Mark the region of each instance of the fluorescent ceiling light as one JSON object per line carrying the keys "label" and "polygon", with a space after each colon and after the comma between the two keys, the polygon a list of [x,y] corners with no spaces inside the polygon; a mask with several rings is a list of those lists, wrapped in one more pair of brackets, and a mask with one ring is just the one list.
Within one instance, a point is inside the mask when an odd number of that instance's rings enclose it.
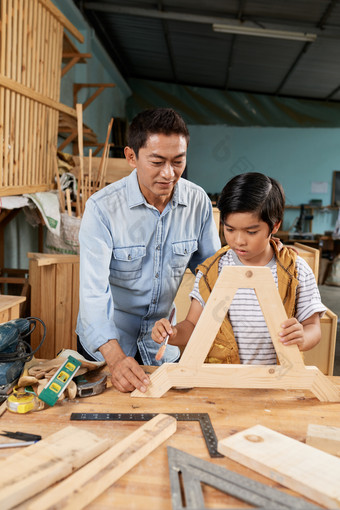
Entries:
{"label": "fluorescent ceiling light", "polygon": [[266,37],[282,39],[314,42],[318,36],[316,34],[300,32],[296,32],[280,30],[274,30],[263,28],[259,28],[239,25],[213,24],[213,30],[217,32],[231,33],[235,34],[244,35]]}

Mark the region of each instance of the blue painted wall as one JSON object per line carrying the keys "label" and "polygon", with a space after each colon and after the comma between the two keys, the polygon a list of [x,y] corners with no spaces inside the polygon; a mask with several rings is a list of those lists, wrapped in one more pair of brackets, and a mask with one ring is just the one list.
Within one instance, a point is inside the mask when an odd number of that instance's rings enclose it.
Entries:
{"label": "blue painted wall", "polygon": [[[232,176],[249,171],[259,171],[276,179],[283,185],[286,195],[286,204],[293,205],[308,204],[311,199],[321,199],[324,206],[331,205],[332,183],[333,170],[340,170],[340,128],[278,128],[211,126],[197,126],[189,126],[191,137],[188,156],[188,178],[200,185],[209,193],[218,193]],[[327,230],[333,230],[338,211],[315,211],[313,226],[313,233],[323,233]],[[285,215],[283,229],[287,231],[300,211],[288,210]],[[312,183],[327,183],[327,193],[316,193],[311,191]]]}

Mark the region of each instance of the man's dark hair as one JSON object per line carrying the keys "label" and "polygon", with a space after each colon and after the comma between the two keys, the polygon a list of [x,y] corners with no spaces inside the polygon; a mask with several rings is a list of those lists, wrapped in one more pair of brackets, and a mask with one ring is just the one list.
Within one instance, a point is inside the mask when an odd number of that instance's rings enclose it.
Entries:
{"label": "man's dark hair", "polygon": [[153,134],[163,134],[168,136],[174,134],[180,135],[184,136],[188,145],[190,137],[188,129],[183,119],[176,111],[171,108],[156,108],[146,110],[138,114],[132,121],[129,127],[128,134],[128,146],[134,150],[136,157],[138,157],[139,149],[146,146],[148,137]]}
{"label": "man's dark hair", "polygon": [[285,199],[283,188],[276,180],[260,173],[253,172],[238,175],[231,179],[224,187],[218,201],[218,207],[221,213],[222,222],[226,220],[229,214],[234,213],[245,212],[257,214],[261,220],[267,223],[271,232],[274,226],[278,221],[282,221],[284,213]]}

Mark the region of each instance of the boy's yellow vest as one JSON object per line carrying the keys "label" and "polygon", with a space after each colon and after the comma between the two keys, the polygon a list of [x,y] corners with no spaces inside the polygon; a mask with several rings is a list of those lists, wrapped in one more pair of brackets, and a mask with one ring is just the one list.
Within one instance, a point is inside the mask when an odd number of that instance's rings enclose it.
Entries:
{"label": "boy's yellow vest", "polygon": [[[278,288],[281,299],[288,317],[289,318],[293,317],[295,312],[296,292],[298,282],[296,268],[296,252],[290,248],[285,246],[278,252],[276,243],[271,240],[271,245],[275,253],[277,266]],[[238,348],[230,322],[226,314],[226,316],[218,332],[205,361],[207,363],[230,363],[239,364],[240,360],[238,352]],[[220,258],[230,249],[229,246],[225,246],[196,268],[196,273],[199,269],[203,274],[199,283],[199,292],[206,303],[218,276],[218,266]]]}

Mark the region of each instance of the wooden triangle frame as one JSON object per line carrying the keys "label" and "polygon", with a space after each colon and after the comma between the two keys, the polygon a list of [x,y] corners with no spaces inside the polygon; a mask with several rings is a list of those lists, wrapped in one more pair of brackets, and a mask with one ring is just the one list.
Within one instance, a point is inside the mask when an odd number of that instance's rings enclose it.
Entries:
{"label": "wooden triangle frame", "polygon": [[[291,389],[309,390],[321,401],[340,402],[340,389],[316,367],[305,366],[300,351],[296,345],[285,346],[279,341],[277,336],[282,322],[288,318],[270,270],[266,267],[238,266],[224,266],[179,362],[171,364],[165,363],[156,370],[150,377],[151,381],[145,394],[137,390],[132,392],[131,397],[161,397],[172,387],[193,387]],[[267,324],[277,355],[280,364],[274,365],[211,364],[204,362],[224,318],[236,292],[240,288],[250,288],[254,289]]]}

